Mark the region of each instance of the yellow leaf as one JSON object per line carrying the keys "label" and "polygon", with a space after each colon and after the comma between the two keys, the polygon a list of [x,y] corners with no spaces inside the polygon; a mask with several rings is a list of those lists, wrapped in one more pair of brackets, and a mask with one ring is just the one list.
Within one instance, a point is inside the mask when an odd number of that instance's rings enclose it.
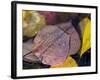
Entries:
{"label": "yellow leaf", "polygon": [[80,56],[82,56],[91,46],[91,23],[90,19],[88,19],[87,17],[85,18],[80,22],[80,26],[82,34],[82,46],[80,50]]}
{"label": "yellow leaf", "polygon": [[23,31],[23,35],[28,37],[32,37],[43,27],[46,23],[45,22],[45,18],[37,12],[36,11],[32,11],[24,10],[22,13],[22,17]]}
{"label": "yellow leaf", "polygon": [[78,66],[75,60],[70,56],[68,56],[64,63],[60,65],[55,66],[51,66],[51,68],[63,68],[66,67],[64,68],[69,67],[77,67]]}

